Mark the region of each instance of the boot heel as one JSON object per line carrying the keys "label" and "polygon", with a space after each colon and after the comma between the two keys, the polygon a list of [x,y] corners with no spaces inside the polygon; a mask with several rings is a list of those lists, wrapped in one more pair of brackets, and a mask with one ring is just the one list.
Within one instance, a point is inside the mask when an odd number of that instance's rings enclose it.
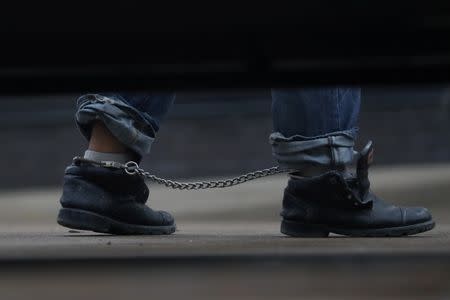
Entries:
{"label": "boot heel", "polygon": [[87,211],[76,209],[62,208],[59,212],[57,220],[58,224],[62,225],[62,226],[74,229],[94,231],[94,232],[109,233],[111,224],[106,218],[96,214]]}
{"label": "boot heel", "polygon": [[286,220],[282,220],[281,225],[281,233],[291,236],[296,237],[328,237],[330,232],[327,229],[320,225],[307,224],[293,221]]}

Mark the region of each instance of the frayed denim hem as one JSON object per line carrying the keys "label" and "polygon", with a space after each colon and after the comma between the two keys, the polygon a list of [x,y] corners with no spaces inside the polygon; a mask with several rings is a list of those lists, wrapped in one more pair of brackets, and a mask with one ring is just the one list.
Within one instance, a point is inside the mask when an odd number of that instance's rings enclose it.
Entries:
{"label": "frayed denim hem", "polygon": [[289,137],[284,137],[280,132],[275,132],[270,135],[270,142],[272,146],[273,155],[282,168],[299,170],[313,166],[331,168],[340,168],[353,162],[355,154],[354,147],[354,140],[359,129],[355,128],[350,130],[334,132],[319,136],[311,137],[296,135]]}
{"label": "frayed denim hem", "polygon": [[118,140],[127,147],[136,153],[141,157],[150,152],[152,144],[155,138],[155,132],[150,123],[139,111],[119,99],[106,97],[98,94],[88,94],[80,97],[77,102],[77,111],[75,117],[78,128],[88,141],[91,136],[93,122],[98,121],[102,121],[105,125]]}

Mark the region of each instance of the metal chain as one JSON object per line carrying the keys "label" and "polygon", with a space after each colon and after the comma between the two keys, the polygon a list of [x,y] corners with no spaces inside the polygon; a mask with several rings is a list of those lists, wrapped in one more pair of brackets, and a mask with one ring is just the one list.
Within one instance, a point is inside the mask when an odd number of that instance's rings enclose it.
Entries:
{"label": "metal chain", "polygon": [[75,157],[73,162],[86,162],[108,168],[122,169],[127,174],[132,176],[134,175],[138,175],[156,183],[173,189],[186,190],[198,190],[202,189],[225,188],[241,184],[253,180],[264,177],[275,175],[277,174],[290,172],[293,170],[286,169],[282,169],[278,166],[255,171],[232,178],[223,180],[206,181],[196,182],[187,182],[189,183],[174,181],[158,177],[139,167],[137,163],[133,161],[130,161],[124,164],[106,161],[100,162],[88,160],[80,157]]}

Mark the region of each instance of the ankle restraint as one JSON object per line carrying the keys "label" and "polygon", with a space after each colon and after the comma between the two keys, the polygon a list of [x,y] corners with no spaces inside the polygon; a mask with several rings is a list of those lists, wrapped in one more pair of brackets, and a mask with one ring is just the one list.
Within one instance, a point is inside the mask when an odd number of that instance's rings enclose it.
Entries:
{"label": "ankle restraint", "polygon": [[[179,182],[158,177],[139,167],[138,162],[130,161],[123,163],[112,161],[101,161],[91,160],[81,157],[74,157],[73,162],[76,165],[81,165],[82,163],[86,163],[97,166],[107,168],[119,169],[123,170],[125,174],[132,176],[141,176],[158,184],[162,184],[169,188],[185,190],[192,190],[216,188],[226,188],[260,178],[274,175],[282,173],[288,173],[295,174],[299,170],[289,169],[284,169],[278,166],[260,170],[258,170],[232,178],[223,180],[194,182],[188,183]],[[363,197],[368,191],[370,184],[368,180],[368,168],[373,159],[373,148],[371,140],[360,153],[357,166],[357,178],[359,183],[363,188]]]}

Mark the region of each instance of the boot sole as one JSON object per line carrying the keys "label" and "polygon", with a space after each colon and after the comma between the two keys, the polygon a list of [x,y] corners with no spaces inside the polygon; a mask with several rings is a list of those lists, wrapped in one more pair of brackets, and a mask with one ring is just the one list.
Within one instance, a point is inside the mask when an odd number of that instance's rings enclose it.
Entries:
{"label": "boot sole", "polygon": [[386,228],[361,229],[343,228],[336,228],[325,225],[317,224],[308,224],[287,220],[283,220],[281,224],[281,233],[295,237],[328,237],[330,233],[354,237],[397,237],[413,235],[431,230],[435,227],[435,222],[431,220],[423,223],[415,224],[406,226]]}
{"label": "boot sole", "polygon": [[73,229],[93,231],[100,233],[104,233],[120,235],[160,235],[173,233],[176,229],[176,225],[158,226],[152,226],[131,224],[118,221],[105,216],[84,210],[67,208],[61,208],[57,218],[57,223],[65,227]]}

